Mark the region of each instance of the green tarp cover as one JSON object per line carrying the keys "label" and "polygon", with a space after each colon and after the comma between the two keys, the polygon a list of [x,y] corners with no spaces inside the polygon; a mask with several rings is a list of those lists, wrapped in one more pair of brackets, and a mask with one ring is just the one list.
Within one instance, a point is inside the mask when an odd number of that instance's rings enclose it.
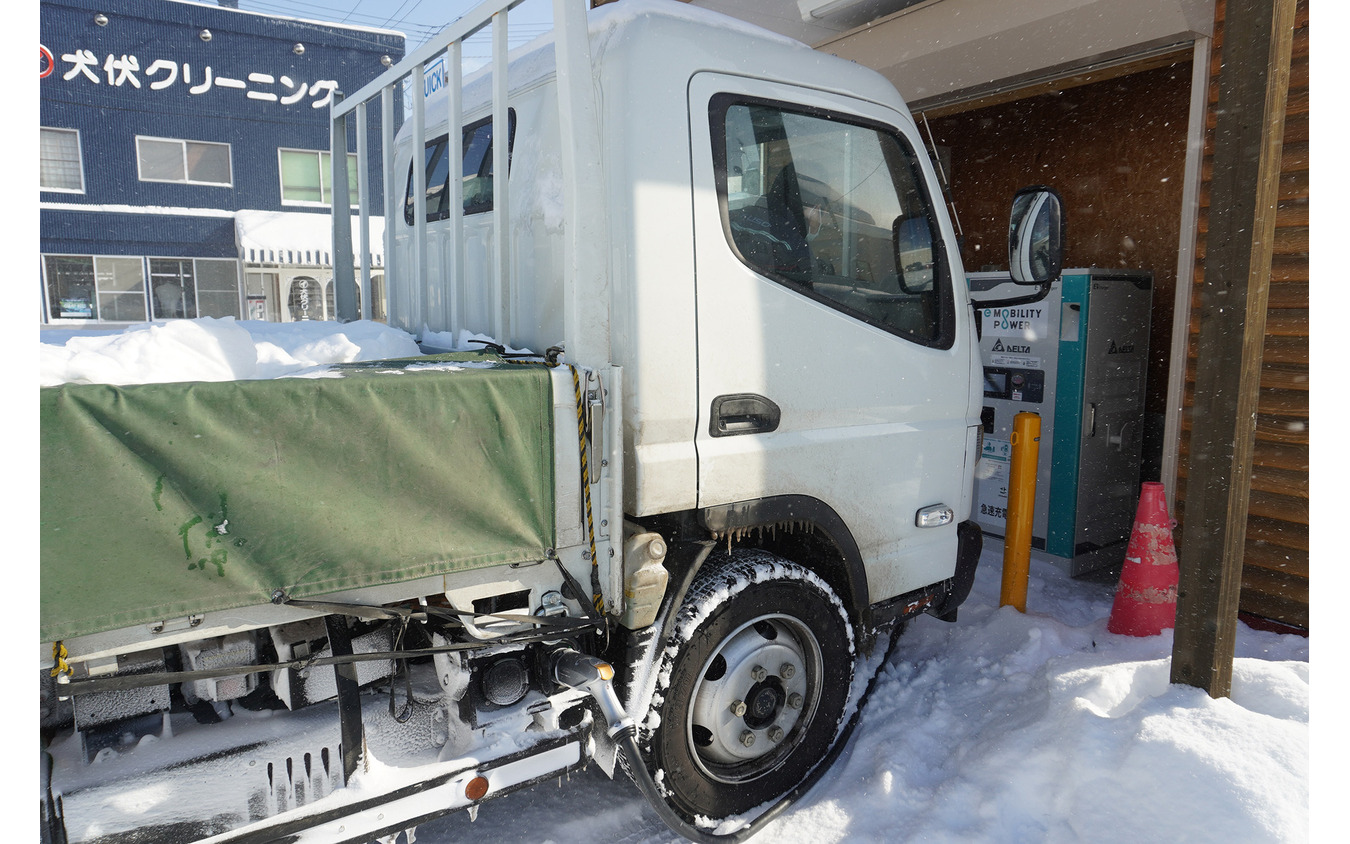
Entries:
{"label": "green tarp cover", "polygon": [[492,565],[543,559],[555,543],[551,381],[547,367],[499,362],[493,355],[468,353],[334,367],[331,377],[117,386],[80,384],[41,389],[41,641],[51,641],[199,613],[266,603],[278,588],[297,598]]}

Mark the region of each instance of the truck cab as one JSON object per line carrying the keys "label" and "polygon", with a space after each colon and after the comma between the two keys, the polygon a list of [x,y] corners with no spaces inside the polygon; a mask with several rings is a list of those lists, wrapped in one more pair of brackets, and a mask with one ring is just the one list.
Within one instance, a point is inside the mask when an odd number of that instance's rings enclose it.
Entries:
{"label": "truck cab", "polygon": [[[626,0],[590,15],[587,65],[570,69],[560,58],[563,34],[416,103],[393,147],[401,217],[392,227],[389,319],[430,344],[484,334],[507,349],[560,351],[562,360],[590,370],[619,442],[600,472],[623,473],[597,485],[598,499],[634,533],[659,535],[669,551],[656,629],[622,630],[629,643],[617,677],[630,713],[671,702],[672,689],[652,680],[684,667],[684,701],[651,721],[686,721],[677,738],[643,734],[644,757],[653,773],[693,767],[690,779],[675,778],[672,802],[683,817],[734,815],[777,795],[801,778],[832,740],[842,709],[824,690],[852,679],[852,664],[876,635],[923,611],[951,619],[972,581],[981,535],[968,519],[980,431],[979,357],[959,252],[930,157],[900,95],[875,72],[717,15],[674,3]],[[770,622],[781,637],[727,640],[745,670],[784,651],[810,667],[804,716],[752,726],[712,714],[723,702],[735,708],[759,683],[749,676],[699,682],[690,661],[725,657],[717,647],[657,669],[657,646],[672,639],[663,629],[704,585],[754,559],[781,562],[790,573],[748,588],[738,603],[761,608],[764,593],[839,606],[844,621],[819,632],[800,607]],[[621,615],[638,566],[621,555],[613,560],[614,612]],[[778,712],[794,694],[781,676],[759,705]],[[574,113],[561,101],[569,85],[586,106]]]}
{"label": "truck cab", "polygon": [[[877,605],[953,577],[959,526],[969,511],[979,416],[978,353],[958,249],[937,179],[914,122],[893,86],[869,70],[700,10],[669,3],[629,2],[593,14],[591,51],[599,140],[586,203],[578,206],[608,248],[593,272],[606,278],[580,307],[606,325],[609,343],[582,364],[622,367],[623,512],[628,519],[687,520],[717,537],[792,521],[826,529],[843,560],[832,563],[860,621]],[[492,184],[491,74],[464,86],[462,128],[463,271],[453,272],[456,223],[442,201],[453,192],[446,160],[446,89],[426,100],[426,137],[414,142],[410,120],[397,140],[394,183],[407,188],[397,204],[408,210],[416,204],[414,153],[422,154],[426,228],[420,244],[411,209],[393,227],[390,320],[412,332],[487,334],[510,348],[570,350],[564,239],[575,221],[562,214],[556,59],[548,42],[510,65],[507,259],[494,262],[500,226],[480,186]]]}

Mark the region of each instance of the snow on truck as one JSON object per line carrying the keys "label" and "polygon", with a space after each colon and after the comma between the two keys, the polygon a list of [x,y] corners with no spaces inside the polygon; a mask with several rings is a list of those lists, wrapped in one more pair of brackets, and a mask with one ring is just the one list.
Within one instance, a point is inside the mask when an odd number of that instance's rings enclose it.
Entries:
{"label": "snow on truck", "polygon": [[[508,0],[490,0],[333,109],[335,150],[355,121],[359,170],[383,167],[383,199],[335,172],[336,210],[359,204],[356,245],[336,226],[335,267],[369,273],[369,216],[385,215],[389,322],[427,340],[465,331],[497,339],[484,349],[335,367],[321,378],[43,389],[41,404],[42,813],[44,841],[372,841],[590,763],[629,775],[673,829],[694,840],[743,839],[802,794],[844,744],[865,694],[859,661],[921,612],[952,621],[973,580],[982,534],[968,518],[981,431],[978,347],[955,237],[931,162],[901,97],[880,75],[761,30],[674,2],[629,0],[587,12],[581,3],[554,0],[554,35],[506,55]],[[1017,201],[1009,244],[1015,274],[1036,282],[1057,222],[1044,192]],[[492,63],[461,80],[461,41],[488,26],[495,33]],[[450,77],[440,92],[420,96],[426,68],[443,55]],[[368,105],[381,110],[382,154],[367,151]],[[416,90],[397,136],[391,130],[405,80]],[[338,312],[353,304],[354,279],[339,277]]]}

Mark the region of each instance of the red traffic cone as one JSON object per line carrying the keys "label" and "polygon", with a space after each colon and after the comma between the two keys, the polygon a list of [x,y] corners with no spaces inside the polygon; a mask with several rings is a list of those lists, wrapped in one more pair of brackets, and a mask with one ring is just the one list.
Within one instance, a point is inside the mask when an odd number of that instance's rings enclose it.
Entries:
{"label": "red traffic cone", "polygon": [[1108,630],[1113,633],[1134,636],[1152,636],[1174,627],[1175,621],[1179,568],[1172,535],[1172,523],[1167,513],[1163,483],[1145,482],[1143,488],[1108,624]]}

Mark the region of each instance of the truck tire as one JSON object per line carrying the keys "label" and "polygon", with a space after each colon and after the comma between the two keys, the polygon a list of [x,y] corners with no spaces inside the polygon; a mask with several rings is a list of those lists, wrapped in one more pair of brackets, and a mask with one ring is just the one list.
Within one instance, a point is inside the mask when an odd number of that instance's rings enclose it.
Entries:
{"label": "truck tire", "polygon": [[809,570],[762,551],[746,551],[709,560],[679,610],[673,634],[663,653],[653,700],[654,726],[644,736],[645,763],[671,807],[692,823],[696,818],[717,820],[738,815],[781,796],[806,779],[836,741],[849,697],[856,656],[852,627],[841,601],[824,581]]}

